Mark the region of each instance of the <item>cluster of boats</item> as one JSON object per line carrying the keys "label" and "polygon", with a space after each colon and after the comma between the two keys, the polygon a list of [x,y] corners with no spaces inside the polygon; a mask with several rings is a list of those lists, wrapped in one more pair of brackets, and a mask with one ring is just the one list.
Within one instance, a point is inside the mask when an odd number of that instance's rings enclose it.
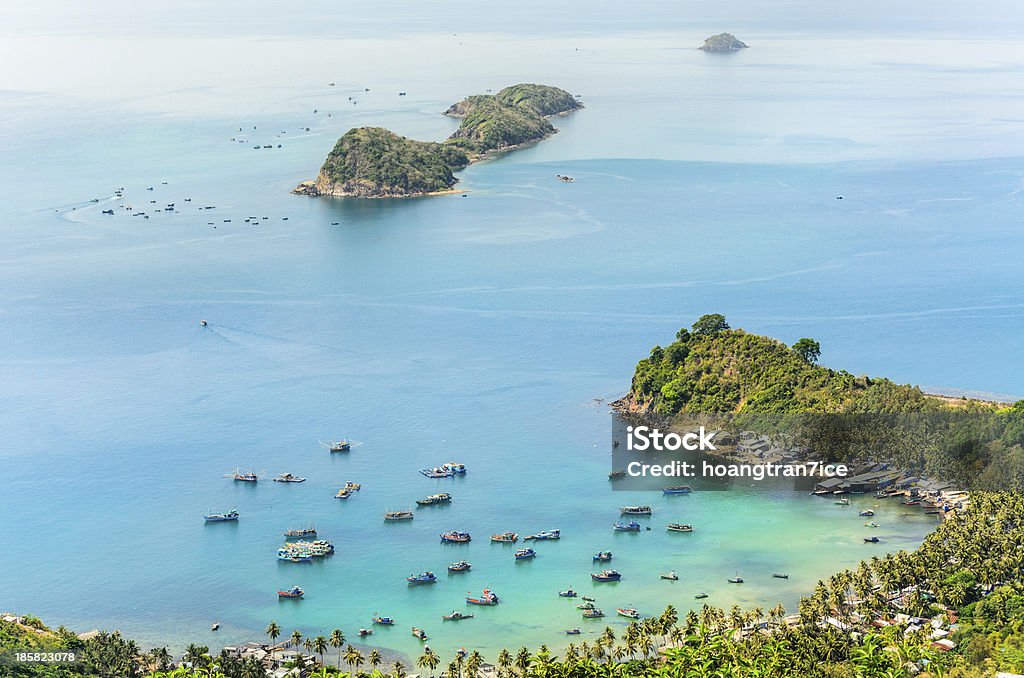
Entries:
{"label": "cluster of boats", "polygon": [[466,474],[467,470],[466,465],[456,462],[449,462],[440,466],[431,468],[420,469],[420,473],[429,478],[443,478]]}
{"label": "cluster of boats", "polygon": [[354,492],[361,490],[361,484],[348,481],[345,486],[336,493],[335,498],[342,499],[347,499]]}
{"label": "cluster of boats", "polygon": [[312,541],[304,541],[286,542],[277,552],[277,559],[292,562],[310,562],[314,558],[320,558],[332,554],[335,549],[334,545],[330,542],[325,540],[316,540]]}

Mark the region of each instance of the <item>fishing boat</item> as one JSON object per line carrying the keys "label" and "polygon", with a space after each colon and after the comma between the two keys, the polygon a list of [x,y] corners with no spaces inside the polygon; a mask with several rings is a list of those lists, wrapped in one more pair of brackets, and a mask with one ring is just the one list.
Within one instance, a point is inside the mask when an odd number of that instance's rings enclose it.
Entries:
{"label": "fishing boat", "polygon": [[286,538],[298,538],[310,536],[314,537],[318,535],[315,526],[311,526],[307,528],[290,529],[283,533]]}
{"label": "fishing boat", "polygon": [[277,559],[280,560],[298,563],[305,563],[312,562],[312,555],[305,552],[298,552],[285,549],[279,549],[277,553]]}
{"label": "fishing boat", "polygon": [[518,541],[519,535],[513,532],[503,532],[505,533],[491,535],[490,539],[492,542],[509,543],[515,543]]}
{"label": "fishing boat", "polygon": [[449,572],[462,572],[469,571],[472,566],[468,561],[462,560],[449,564],[447,568]]}
{"label": "fishing boat", "polygon": [[256,483],[258,480],[258,475],[254,471],[242,472],[237,468],[230,476],[236,481]]}
{"label": "fishing boat", "polygon": [[468,604],[488,606],[496,605],[500,602],[498,596],[489,589],[485,588],[483,590],[480,598],[476,598],[468,595],[465,600]]}
{"label": "fishing boat", "polygon": [[782,579],[788,579],[789,575],[785,573],[773,573],[772,576],[773,578]]}
{"label": "fishing boat", "polygon": [[536,556],[536,552],[531,548],[523,548],[516,550],[514,556],[516,560],[521,560],[533,558]]}
{"label": "fishing boat", "polygon": [[672,523],[667,526],[667,530],[673,532],[692,532],[693,528],[691,524],[686,524]]}
{"label": "fishing boat", "polygon": [[471,541],[470,533],[459,531],[449,531],[440,535],[441,541],[447,543],[465,543]]}
{"label": "fishing boat", "polygon": [[560,530],[556,529],[548,530],[541,531],[535,534],[524,537],[524,540],[556,540],[560,539]]}
{"label": "fishing boat", "polygon": [[568,629],[565,631],[566,635],[579,635],[581,634],[581,630],[577,628],[573,628],[575,629]]}
{"label": "fishing boat", "polygon": [[709,597],[707,593],[701,593],[695,595],[695,599],[704,599]]}
{"label": "fishing boat", "polygon": [[382,616],[374,616],[372,619],[372,623],[378,625],[386,625],[390,626],[395,624],[395,620],[393,618]]}
{"label": "fishing boat", "polygon": [[448,462],[440,467],[449,471],[453,474],[459,475],[463,475],[467,473],[467,468],[464,464],[455,462]]}
{"label": "fishing boat", "polygon": [[559,597],[571,598],[575,598],[578,594],[571,588],[567,589],[558,593]]}
{"label": "fishing boat", "polygon": [[216,631],[220,629],[220,624],[215,622],[216,623],[211,624],[210,630],[212,631]]}
{"label": "fishing boat", "polygon": [[582,600],[583,600],[587,602],[596,602],[596,600],[594,597],[586,596],[582,596]]}
{"label": "fishing boat", "polygon": [[416,504],[422,506],[426,506],[446,503],[450,503],[452,499],[450,494],[446,493],[432,494],[422,499],[416,500]]}
{"label": "fishing boat", "polygon": [[613,569],[606,569],[599,573],[592,573],[591,576],[593,581],[598,582],[612,582],[621,580],[622,575],[617,571]]}
{"label": "fishing boat", "polygon": [[283,473],[273,478],[273,482],[294,483],[300,483],[305,482],[306,478],[296,476],[290,473]]}
{"label": "fishing boat", "polygon": [[739,576],[735,576],[737,577],[727,579],[728,583],[738,584],[742,584],[744,583],[744,579]]}
{"label": "fishing boat", "polygon": [[604,616],[604,612],[597,608],[593,608],[591,609],[583,610],[582,615],[585,618],[599,618]]}
{"label": "fishing boat", "polygon": [[620,513],[623,515],[652,515],[652,507],[644,505],[642,506],[626,506],[620,507]]}
{"label": "fishing boat", "polygon": [[864,542],[869,543],[879,543],[880,539],[876,536],[872,536],[870,537],[866,537],[864,538]]}
{"label": "fishing boat", "polygon": [[364,637],[372,634],[373,633],[372,629],[362,628],[360,628],[358,632],[358,636],[360,637]]}
{"label": "fishing boat", "polygon": [[351,442],[345,438],[337,441],[331,441],[321,444],[331,452],[333,453],[338,452],[348,452],[351,448]]}
{"label": "fishing boat", "polygon": [[392,512],[385,512],[384,517],[385,521],[396,521],[411,520],[414,518],[414,514],[410,511],[394,511]]}
{"label": "fishing boat", "polygon": [[217,522],[238,521],[240,514],[235,510],[227,512],[219,513],[212,512],[204,515],[204,520],[207,522]]}
{"label": "fishing boat", "polygon": [[300,587],[296,585],[287,590],[278,590],[278,594],[279,598],[288,599],[295,599],[302,598],[304,594],[304,590]]}
{"label": "fishing boat", "polygon": [[641,526],[637,522],[633,521],[629,521],[628,523],[623,523],[619,522],[613,523],[613,529],[617,531],[632,531],[636,532],[640,531]]}
{"label": "fishing boat", "polygon": [[434,573],[427,571],[422,573],[411,575],[405,579],[411,584],[431,584],[436,582],[437,578]]}
{"label": "fishing boat", "polygon": [[349,481],[345,483],[344,489],[350,492],[359,491],[361,490],[361,484]]}
{"label": "fishing boat", "polygon": [[907,506],[916,506],[921,504],[921,502],[917,500],[908,500],[900,503]]}
{"label": "fishing boat", "polygon": [[611,471],[608,475],[609,480],[614,480],[625,477],[627,474],[626,470],[622,469],[618,469]]}
{"label": "fishing boat", "polygon": [[595,601],[591,600],[588,600],[583,603],[577,605],[577,609],[583,610],[594,609],[596,608]]}
{"label": "fishing boat", "polygon": [[640,614],[636,609],[630,608],[617,608],[617,613],[621,616],[633,619],[640,619]]}
{"label": "fishing boat", "polygon": [[863,524],[867,527],[874,529],[880,527],[880,524],[877,523],[873,521],[870,521]]}
{"label": "fishing boat", "polygon": [[876,513],[872,510],[864,510],[859,512],[859,516],[862,517],[873,517]]}
{"label": "fishing boat", "polygon": [[679,578],[674,570],[666,574],[660,574],[660,578],[666,580],[677,581]]}
{"label": "fishing boat", "polygon": [[420,473],[429,478],[443,478],[452,477],[454,474],[448,471],[444,470],[440,468],[435,468],[431,469],[420,469]]}
{"label": "fishing boat", "polygon": [[679,485],[675,486],[670,486],[662,488],[663,494],[667,495],[678,494],[686,494],[691,493],[692,489],[689,485]]}
{"label": "fishing boat", "polygon": [[442,619],[446,621],[456,621],[475,617],[473,614],[465,614],[455,609],[451,614],[447,615],[443,615]]}
{"label": "fishing boat", "polygon": [[335,498],[342,499],[346,499],[350,497],[352,493],[348,489],[342,488],[336,493]]}
{"label": "fishing boat", "polygon": [[425,641],[429,638],[426,633],[422,628],[412,627],[411,631],[413,636],[417,637],[420,641]]}
{"label": "fishing boat", "polygon": [[835,505],[844,506],[849,506],[850,502],[848,498],[843,498],[834,502]]}
{"label": "fishing boat", "polygon": [[608,551],[601,551],[594,554],[592,560],[599,562],[606,562],[611,560],[613,556],[612,552]]}

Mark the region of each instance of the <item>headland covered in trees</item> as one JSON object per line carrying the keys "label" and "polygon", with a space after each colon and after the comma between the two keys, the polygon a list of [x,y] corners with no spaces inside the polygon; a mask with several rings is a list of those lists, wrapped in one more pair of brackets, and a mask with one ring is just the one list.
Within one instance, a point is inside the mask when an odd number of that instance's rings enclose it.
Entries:
{"label": "headland covered in trees", "polygon": [[495,94],[473,95],[449,107],[444,114],[462,119],[459,128],[442,143],[411,140],[384,128],[370,127],[353,128],[342,136],[328,155],[316,179],[299,184],[292,192],[302,195],[375,198],[408,197],[450,192],[458,181],[453,173],[493,153],[503,152],[544,139],[557,131],[548,118],[580,109],[583,105],[567,91],[552,86],[523,83],[504,88]]}
{"label": "headland covered in trees", "polygon": [[1024,489],[1024,400],[1013,404],[929,395],[916,386],[898,384],[888,379],[862,376],[817,365],[822,349],[817,341],[803,337],[791,347],[775,339],[732,328],[721,314],[708,314],[700,318],[688,329],[681,329],[671,344],[653,347],[648,357],[638,361],[629,393],[615,404],[624,415],[666,427],[684,428],[700,423],[778,436],[822,461],[888,462],[923,475],[939,477],[972,489]]}

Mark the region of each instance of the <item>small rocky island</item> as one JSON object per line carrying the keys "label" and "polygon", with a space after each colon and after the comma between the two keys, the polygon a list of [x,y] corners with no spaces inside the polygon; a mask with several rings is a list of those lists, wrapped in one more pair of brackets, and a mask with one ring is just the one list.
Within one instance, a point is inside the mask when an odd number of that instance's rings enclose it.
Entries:
{"label": "small rocky island", "polygon": [[699,49],[708,52],[732,52],[749,47],[730,33],[721,33],[707,38],[704,43]]}
{"label": "small rocky island", "polygon": [[442,143],[411,140],[383,128],[370,127],[354,128],[343,134],[327,157],[316,179],[302,183],[292,191],[299,195],[373,198],[408,197],[451,192],[458,180],[452,173],[488,156],[542,140],[557,131],[549,120],[549,116],[565,114],[583,107],[579,101],[566,91],[555,87],[533,84],[517,84],[503,89],[493,95],[473,95],[450,106],[444,115],[461,118],[460,127]]}

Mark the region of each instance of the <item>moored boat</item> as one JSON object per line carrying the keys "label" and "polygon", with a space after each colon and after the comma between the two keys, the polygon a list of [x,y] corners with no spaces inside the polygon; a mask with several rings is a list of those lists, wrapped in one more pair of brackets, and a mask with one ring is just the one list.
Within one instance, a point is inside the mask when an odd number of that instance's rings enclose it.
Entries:
{"label": "moored boat", "polygon": [[544,530],[534,534],[524,537],[524,540],[556,540],[560,539],[560,530],[556,529]]}
{"label": "moored boat", "polygon": [[613,523],[613,528],[615,531],[619,531],[636,532],[640,531],[641,526],[637,522],[633,521],[629,521],[628,523],[623,523],[619,522]]}
{"label": "moored boat", "polygon": [[283,473],[273,478],[273,482],[294,483],[300,483],[305,482],[306,478],[296,476],[290,473]]}
{"label": "moored boat", "polygon": [[675,486],[670,486],[662,488],[663,494],[687,494],[691,492],[692,488],[688,485],[679,485]]}
{"label": "moored boat", "polygon": [[333,453],[338,452],[348,452],[351,448],[351,442],[345,438],[337,441],[331,441],[321,444]]}
{"label": "moored boat", "polygon": [[440,467],[449,471],[453,474],[460,475],[466,474],[467,468],[464,464],[451,461],[444,464]]}
{"label": "moored boat", "polygon": [[423,629],[416,627],[412,627],[412,635],[416,637],[421,641],[425,641],[429,638],[426,633]]}
{"label": "moored boat", "polygon": [[626,476],[627,474],[626,470],[622,469],[618,469],[611,471],[608,475],[609,480],[614,480],[622,478]]}
{"label": "moored boat", "polygon": [[345,483],[344,489],[350,492],[359,491],[361,490],[361,484],[349,481]]}
{"label": "moored boat", "polygon": [[870,537],[866,537],[864,538],[864,542],[869,543],[879,543],[880,539],[876,536],[872,536]]}
{"label": "moored boat", "polygon": [[296,599],[304,597],[304,590],[300,587],[296,585],[286,590],[278,590],[278,594],[279,598],[290,599]]}
{"label": "moored boat", "polygon": [[468,561],[463,560],[452,563],[450,563],[447,568],[449,572],[462,572],[469,571],[472,566]]}
{"label": "moored boat", "polygon": [[447,543],[465,543],[471,541],[470,533],[461,531],[449,531],[440,535],[441,541]]}
{"label": "moored boat", "polygon": [[351,491],[345,488],[342,488],[336,493],[335,498],[342,499],[348,499],[351,495]]}
{"label": "moored boat", "polygon": [[641,505],[639,506],[626,506],[620,507],[620,513],[623,515],[651,515],[653,511],[651,507],[646,505]]}
{"label": "moored boat", "polygon": [[448,621],[456,621],[475,617],[473,614],[465,614],[457,610],[453,610],[451,614],[447,615],[443,615],[442,619]]}
{"label": "moored boat", "polygon": [[675,571],[673,570],[667,573],[660,574],[660,578],[666,580],[677,581],[679,578]]}
{"label": "moored boat", "polygon": [[443,478],[455,476],[455,473],[443,467],[433,467],[435,468],[424,469],[420,469],[420,473],[429,478]]}
{"label": "moored boat", "polygon": [[521,560],[533,558],[536,556],[536,552],[531,548],[521,548],[516,551],[514,555],[516,560]]}
{"label": "moored boat", "polygon": [[667,530],[673,532],[692,532],[693,530],[692,525],[688,524],[671,523],[667,526]]}
{"label": "moored boat", "polygon": [[384,517],[385,521],[396,521],[411,520],[414,518],[414,514],[410,511],[394,511],[392,512],[385,512]]}
{"label": "moored boat", "polygon": [[696,595],[695,594],[695,599],[704,599],[708,597],[708,594],[703,592]]}
{"label": "moored boat", "polygon": [[372,629],[362,628],[360,628],[358,632],[358,636],[360,637],[364,637],[372,634],[373,633]]}
{"label": "moored boat", "polygon": [[374,616],[372,619],[373,624],[382,625],[394,625],[396,621],[392,618],[383,616]]}
{"label": "moored boat", "polygon": [[872,510],[864,510],[859,512],[859,516],[864,517],[873,517],[876,513]]}
{"label": "moored boat", "polygon": [[744,580],[741,576],[737,576],[733,578],[729,578],[726,580],[730,583],[737,584],[744,584]]}
{"label": "moored boat", "polygon": [[601,551],[594,554],[592,560],[598,562],[606,562],[611,560],[613,556],[612,551]]}
{"label": "moored boat", "polygon": [[599,573],[592,573],[591,576],[593,581],[600,582],[612,582],[621,580],[622,574],[613,569],[606,569]]}
{"label": "moored boat", "polygon": [[636,609],[630,608],[617,608],[617,613],[621,616],[633,619],[640,619],[640,614]]}
{"label": "moored boat", "polygon": [[235,481],[255,483],[258,482],[258,475],[254,471],[242,472],[238,468],[230,475]]}
{"label": "moored boat", "polygon": [[867,527],[874,529],[880,527],[880,524],[877,523],[873,521],[870,521],[863,524]]}
{"label": "moored boat", "polygon": [[306,528],[289,529],[283,533],[286,538],[298,538],[310,536],[315,537],[317,536],[317,529],[313,526]]}
{"label": "moored boat", "polygon": [[230,511],[221,513],[211,512],[203,516],[206,522],[220,522],[237,521],[241,515],[235,510]]}
{"label": "moored boat", "polygon": [[487,606],[497,605],[499,602],[499,597],[488,588],[484,588],[479,598],[467,596],[465,601],[469,604]]}
{"label": "moored boat", "polygon": [[509,543],[515,543],[518,541],[519,535],[513,532],[503,532],[505,533],[491,535],[490,539],[492,542]]}
{"label": "moored boat", "polygon": [[405,579],[411,584],[431,584],[436,582],[437,578],[433,572],[426,571],[422,573],[411,575]]}
{"label": "moored boat", "polygon": [[446,493],[432,494],[422,499],[416,500],[416,504],[422,506],[450,503],[452,499],[450,494]]}
{"label": "moored boat", "polygon": [[575,629],[568,629],[565,631],[566,635],[580,635],[582,631],[578,628],[573,628]]}
{"label": "moored boat", "polygon": [[848,506],[850,505],[850,501],[846,498],[842,498],[834,502],[835,505],[844,506]]}
{"label": "moored boat", "polygon": [[784,579],[788,579],[789,575],[785,573],[774,573],[772,574],[773,578]]}
{"label": "moored boat", "polygon": [[578,594],[571,587],[565,591],[561,591],[558,593],[559,597],[571,598],[575,598]]}
{"label": "moored boat", "polygon": [[604,612],[597,608],[593,608],[589,609],[583,610],[582,615],[585,618],[599,618],[604,616]]}

